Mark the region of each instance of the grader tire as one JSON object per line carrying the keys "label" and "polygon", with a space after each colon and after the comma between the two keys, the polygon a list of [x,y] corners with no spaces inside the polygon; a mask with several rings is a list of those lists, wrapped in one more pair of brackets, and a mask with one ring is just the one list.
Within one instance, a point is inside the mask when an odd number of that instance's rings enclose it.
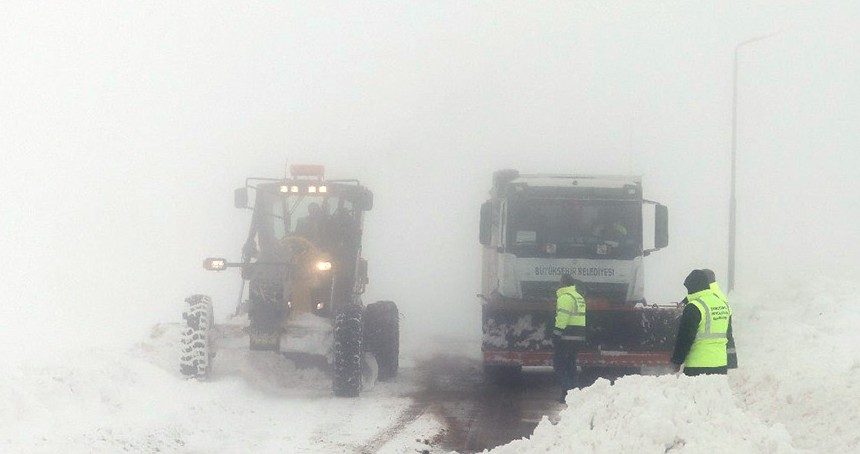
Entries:
{"label": "grader tire", "polygon": [[397,374],[399,366],[399,312],[395,303],[391,301],[379,301],[368,305],[365,314],[365,328],[366,350],[375,356],[379,369],[378,380],[383,381],[393,379]]}
{"label": "grader tire", "polygon": [[214,319],[211,299],[205,295],[193,295],[185,299],[186,307],[183,313],[183,328],[181,340],[180,373],[189,378],[204,379],[208,377],[211,371],[214,352],[212,341],[214,325]]}
{"label": "grader tire", "polygon": [[336,316],[334,326],[334,369],[333,390],[335,395],[341,397],[358,397],[361,385],[362,327],[362,308],[355,304],[349,304]]}

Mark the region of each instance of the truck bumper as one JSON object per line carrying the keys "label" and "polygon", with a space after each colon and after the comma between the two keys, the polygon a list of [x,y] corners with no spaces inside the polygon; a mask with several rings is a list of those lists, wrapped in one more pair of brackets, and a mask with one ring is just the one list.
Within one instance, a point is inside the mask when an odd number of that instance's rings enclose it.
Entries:
{"label": "truck bumper", "polygon": [[[585,366],[608,367],[644,367],[668,365],[674,345],[681,308],[669,306],[639,306],[623,303],[610,303],[604,299],[586,298],[587,309],[586,340],[578,355],[578,364]],[[550,301],[496,300],[487,302],[482,306],[483,329],[482,350],[485,365],[552,366],[552,331],[555,320],[555,303]]]}
{"label": "truck bumper", "polygon": [[[613,351],[591,352],[586,351],[580,353],[577,358],[577,364],[582,366],[599,367],[635,367],[668,365],[671,355],[667,352],[633,352]],[[483,351],[483,361],[485,365],[536,366],[552,366],[553,351],[509,351],[493,350],[491,351]]]}

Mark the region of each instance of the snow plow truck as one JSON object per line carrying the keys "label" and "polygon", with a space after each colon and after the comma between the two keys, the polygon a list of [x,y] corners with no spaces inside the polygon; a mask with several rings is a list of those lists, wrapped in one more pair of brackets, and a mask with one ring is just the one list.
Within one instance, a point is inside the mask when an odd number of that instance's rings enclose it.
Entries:
{"label": "snow plow truck", "polygon": [[[552,366],[552,333],[555,315],[556,293],[561,275],[570,274],[578,281],[587,305],[586,341],[578,357],[578,364],[600,375],[608,368],[625,373],[658,372],[668,365],[680,311],[677,304],[652,305],[644,299],[643,257],[668,245],[668,212],[666,206],[643,199],[641,178],[624,176],[560,175],[523,175],[514,169],[494,172],[490,198],[481,206],[479,239],[483,246],[482,269],[482,351],[484,368],[488,373],[515,372],[523,366]],[[653,239],[650,250],[644,247],[644,217],[653,218]]]}
{"label": "snow plow truck", "polygon": [[[247,178],[244,187],[234,190],[235,207],[252,210],[249,232],[244,242],[240,262],[231,262],[224,258],[206,258],[204,268],[215,271],[240,268],[242,284],[235,316],[247,316],[244,329],[248,336],[250,349],[311,356],[324,359],[323,364],[331,365],[333,394],[351,398],[358,395],[371,369],[373,379],[386,380],[396,376],[399,362],[399,314],[397,306],[391,301],[379,301],[365,306],[360,298],[368,282],[368,267],[362,253],[363,215],[373,207],[373,193],[355,180],[325,180],[323,167],[316,165],[291,165],[289,179]],[[215,330],[211,299],[204,295],[194,295],[186,299],[183,328],[180,368],[184,376],[204,379],[211,371],[215,348]]]}

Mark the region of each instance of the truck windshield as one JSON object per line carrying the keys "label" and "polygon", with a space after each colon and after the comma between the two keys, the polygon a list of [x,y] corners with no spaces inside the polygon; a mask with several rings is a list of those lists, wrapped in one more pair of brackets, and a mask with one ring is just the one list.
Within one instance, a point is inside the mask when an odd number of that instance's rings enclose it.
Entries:
{"label": "truck windshield", "polygon": [[594,258],[631,258],[641,254],[642,246],[641,201],[605,200],[585,200],[520,198],[509,200],[505,232],[506,250],[519,256],[546,256]]}

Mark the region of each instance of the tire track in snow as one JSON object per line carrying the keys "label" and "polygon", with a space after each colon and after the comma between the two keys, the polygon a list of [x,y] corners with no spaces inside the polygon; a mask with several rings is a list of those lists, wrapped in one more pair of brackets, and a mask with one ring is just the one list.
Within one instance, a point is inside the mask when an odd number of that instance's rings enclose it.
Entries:
{"label": "tire track in snow", "polygon": [[360,448],[359,452],[363,454],[372,454],[377,452],[387,443],[398,435],[410,424],[415,421],[427,412],[428,406],[426,403],[416,402],[411,405],[400,414],[395,422],[379,432],[369,441]]}

